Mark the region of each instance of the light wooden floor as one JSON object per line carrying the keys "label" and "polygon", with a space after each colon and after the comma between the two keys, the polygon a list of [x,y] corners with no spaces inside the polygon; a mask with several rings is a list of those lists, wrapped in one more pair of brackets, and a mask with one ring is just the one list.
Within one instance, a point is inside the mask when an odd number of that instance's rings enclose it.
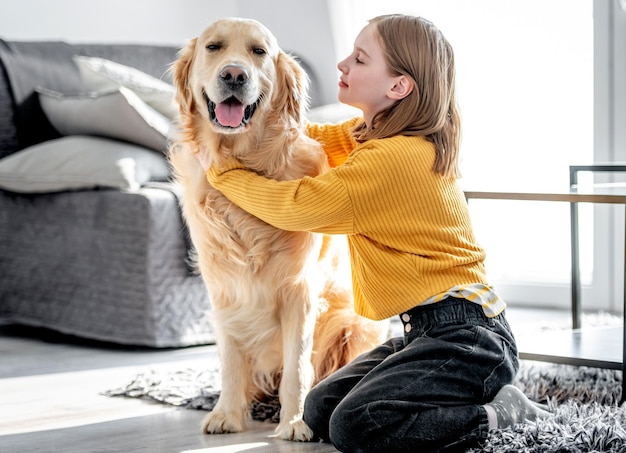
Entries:
{"label": "light wooden floor", "polygon": [[[100,392],[127,384],[135,375],[148,369],[180,369],[186,366],[197,367],[216,359],[216,347],[208,346],[171,350],[132,350],[89,343],[79,343],[56,337],[42,339],[35,337],[31,331],[27,336],[0,325],[0,453],[42,452],[85,453],[105,452],[202,453],[336,452],[329,444],[287,442],[273,437],[274,424],[255,422],[249,431],[241,434],[213,435],[201,435],[200,424],[205,412],[173,408],[140,400],[105,397]],[[509,317],[514,330],[522,330],[524,325],[549,318],[568,318],[567,312],[530,312],[510,310]]]}

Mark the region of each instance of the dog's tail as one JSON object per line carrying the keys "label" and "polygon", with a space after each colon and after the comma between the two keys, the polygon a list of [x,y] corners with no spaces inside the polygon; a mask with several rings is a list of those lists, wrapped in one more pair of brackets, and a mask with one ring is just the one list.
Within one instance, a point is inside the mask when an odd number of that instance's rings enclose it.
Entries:
{"label": "dog's tail", "polygon": [[315,382],[317,382],[345,365],[362,353],[371,349],[385,341],[389,334],[388,323],[373,321],[358,315],[354,310],[351,290],[338,286],[335,281],[329,280],[322,295],[323,303],[322,311],[319,315],[315,329],[312,361],[315,372]]}

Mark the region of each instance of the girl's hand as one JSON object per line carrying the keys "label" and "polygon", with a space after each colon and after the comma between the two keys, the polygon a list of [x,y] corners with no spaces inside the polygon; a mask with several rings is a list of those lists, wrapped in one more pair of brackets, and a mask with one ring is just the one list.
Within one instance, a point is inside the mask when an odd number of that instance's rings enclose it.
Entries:
{"label": "girl's hand", "polygon": [[194,154],[199,164],[205,173],[211,170],[216,174],[220,174],[235,169],[246,169],[248,168],[232,156],[225,159],[221,159],[217,161],[208,156],[210,153],[201,148],[198,152]]}
{"label": "girl's hand", "polygon": [[234,158],[230,158],[217,164],[214,160],[208,158],[207,153],[201,151],[194,154],[210,183],[221,175],[232,170],[238,169],[249,170],[240,162]]}
{"label": "girl's hand", "polygon": [[193,154],[194,155],[198,161],[198,162],[205,173],[209,168],[210,168],[212,163],[208,156],[208,154],[204,148],[200,148],[198,152]]}

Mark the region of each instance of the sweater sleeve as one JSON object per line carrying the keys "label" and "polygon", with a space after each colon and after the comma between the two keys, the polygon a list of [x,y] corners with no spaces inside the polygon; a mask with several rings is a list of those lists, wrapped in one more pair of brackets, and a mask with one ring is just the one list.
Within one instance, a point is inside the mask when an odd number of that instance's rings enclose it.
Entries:
{"label": "sweater sleeve", "polygon": [[351,234],[353,226],[353,211],[351,201],[342,183],[332,171],[314,178],[307,177],[295,180],[281,181],[266,178],[235,164],[220,169],[212,168],[207,171],[207,179],[211,185],[222,192],[230,200],[246,211],[277,228],[292,231],[308,231],[335,234]]}
{"label": "sweater sleeve", "polygon": [[307,124],[307,135],[321,143],[328,158],[329,163],[331,167],[336,167],[344,162],[355,147],[356,143],[352,137],[351,131],[360,120],[359,118],[354,118],[345,122],[337,124],[323,124],[311,123]]}

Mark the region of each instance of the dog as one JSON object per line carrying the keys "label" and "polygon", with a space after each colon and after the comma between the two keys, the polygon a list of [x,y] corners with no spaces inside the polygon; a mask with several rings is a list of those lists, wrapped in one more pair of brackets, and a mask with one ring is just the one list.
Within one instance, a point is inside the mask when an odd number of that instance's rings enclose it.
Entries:
{"label": "dog", "polygon": [[222,372],[222,390],[216,406],[202,422],[205,433],[239,432],[245,430],[252,401],[278,393],[281,406],[277,435],[284,439],[307,441],[314,435],[302,418],[305,397],[311,386],[361,353],[383,342],[388,331],[383,323],[368,320],[354,313],[348,268],[342,280],[340,269],[346,267],[345,250],[336,244],[337,238],[306,232],[288,232],[274,228],[237,207],[209,184],[197,158],[200,151],[216,166],[225,159],[234,157],[251,169],[270,178],[285,180],[314,176],[328,170],[328,163],[320,144],[306,136],[304,124],[308,100],[308,78],[295,59],[280,49],[274,35],[256,20],[227,18],[214,22],[182,49],[172,67],[180,116],[177,134],[170,149],[170,160],[176,179],[183,186],[182,209],[196,253],[196,262],[210,295]]}

